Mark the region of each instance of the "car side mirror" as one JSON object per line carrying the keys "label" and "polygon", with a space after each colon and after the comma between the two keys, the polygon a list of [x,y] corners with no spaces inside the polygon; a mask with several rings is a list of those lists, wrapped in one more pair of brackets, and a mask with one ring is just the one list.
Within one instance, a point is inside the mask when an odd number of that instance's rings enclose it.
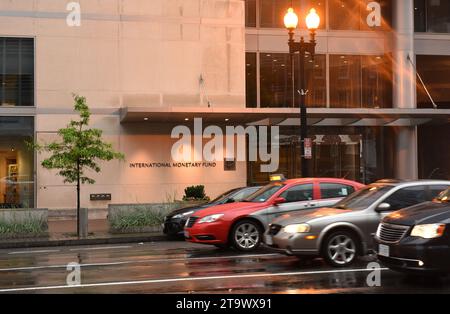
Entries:
{"label": "car side mirror", "polygon": [[286,202],[286,199],[282,197],[279,197],[275,199],[273,203],[273,205],[277,206],[278,205]]}
{"label": "car side mirror", "polygon": [[388,203],[381,203],[376,209],[377,212],[381,212],[388,211],[391,209],[391,205]]}

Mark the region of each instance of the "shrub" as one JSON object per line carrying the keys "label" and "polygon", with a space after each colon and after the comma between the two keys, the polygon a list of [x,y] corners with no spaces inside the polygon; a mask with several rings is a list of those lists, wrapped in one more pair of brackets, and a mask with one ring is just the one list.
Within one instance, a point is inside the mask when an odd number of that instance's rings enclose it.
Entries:
{"label": "shrub", "polygon": [[45,220],[33,219],[28,219],[21,222],[10,222],[0,221],[0,236],[7,236],[24,235],[28,234],[33,235],[37,235],[42,234],[46,232],[48,228],[47,222]]}
{"label": "shrub", "polygon": [[110,225],[112,229],[119,230],[124,230],[156,226],[160,226],[164,222],[164,218],[167,213],[162,211],[154,211],[143,208],[138,207],[130,211],[120,211],[114,214],[110,219]]}
{"label": "shrub", "polygon": [[198,185],[196,186],[192,186],[188,187],[184,190],[185,194],[183,198],[183,200],[206,200],[208,199],[205,193],[205,187],[202,185]]}

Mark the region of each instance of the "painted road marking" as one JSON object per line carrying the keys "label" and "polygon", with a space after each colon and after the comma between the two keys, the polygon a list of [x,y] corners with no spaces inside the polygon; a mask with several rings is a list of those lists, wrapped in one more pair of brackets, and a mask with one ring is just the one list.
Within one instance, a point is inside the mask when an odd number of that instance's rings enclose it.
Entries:
{"label": "painted road marking", "polygon": [[[102,287],[111,286],[140,285],[144,284],[167,283],[175,282],[198,281],[212,280],[252,278],[273,277],[294,276],[305,275],[328,274],[358,272],[371,272],[374,270],[365,268],[366,269],[353,269],[331,270],[318,271],[300,272],[276,273],[250,274],[246,275],[242,274],[238,275],[219,276],[180,278],[160,279],[136,281],[112,282],[83,284],[72,286],[63,285],[57,286],[51,286],[31,287],[7,289],[0,289],[0,293],[33,291],[46,290],[71,289],[76,288]],[[388,268],[381,268],[378,270],[383,271],[388,270]]]}
{"label": "painted road marking", "polygon": [[27,254],[42,253],[49,253],[58,252],[61,250],[35,250],[33,251],[23,251],[9,252],[8,255]]}
{"label": "painted road marking", "polygon": [[[80,264],[80,267],[88,267],[105,266],[124,265],[131,264],[152,263],[169,262],[184,261],[188,262],[191,261],[200,260],[223,259],[241,259],[245,258],[270,257],[281,257],[285,258],[287,257],[279,254],[259,254],[257,255],[242,255],[232,256],[206,257],[188,258],[156,259],[152,259],[129,261],[110,262],[100,263],[94,263]],[[47,266],[34,266],[26,267],[10,268],[6,268],[0,269],[0,272],[15,271],[34,270],[43,269],[62,268],[66,269],[67,265],[49,265]]]}
{"label": "painted road marking", "polygon": [[134,248],[132,247],[134,246],[111,246],[107,247],[96,247],[78,248],[70,249],[70,251],[83,251],[100,250],[118,249]]}

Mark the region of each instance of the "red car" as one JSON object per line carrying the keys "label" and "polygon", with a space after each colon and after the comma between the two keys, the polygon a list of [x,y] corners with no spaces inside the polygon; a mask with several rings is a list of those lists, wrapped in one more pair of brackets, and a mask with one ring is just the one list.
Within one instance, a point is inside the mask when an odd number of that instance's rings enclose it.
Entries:
{"label": "red car", "polygon": [[184,231],[186,240],[190,242],[208,244],[223,247],[233,246],[240,251],[250,251],[256,249],[260,245],[265,229],[277,217],[295,212],[322,207],[333,206],[341,199],[364,187],[364,185],[360,183],[343,179],[327,178],[306,178],[285,180],[279,175],[274,177],[279,180],[264,187],[241,202],[221,205],[198,211],[186,223]]}

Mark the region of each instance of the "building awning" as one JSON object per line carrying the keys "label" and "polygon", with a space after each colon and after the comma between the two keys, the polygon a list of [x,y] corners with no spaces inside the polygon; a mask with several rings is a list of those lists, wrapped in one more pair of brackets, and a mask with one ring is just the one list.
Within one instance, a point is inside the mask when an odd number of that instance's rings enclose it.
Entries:
{"label": "building awning", "polygon": [[[300,125],[299,108],[210,108],[188,107],[152,108],[142,107],[126,107],[121,110],[121,123],[135,123],[147,121],[168,124],[181,124],[186,123],[186,119],[202,118],[204,124],[257,125],[270,125],[291,126]],[[434,124],[445,124],[450,123],[450,109],[342,109],[320,108],[308,108],[308,125],[315,126],[415,126],[429,123]]]}

